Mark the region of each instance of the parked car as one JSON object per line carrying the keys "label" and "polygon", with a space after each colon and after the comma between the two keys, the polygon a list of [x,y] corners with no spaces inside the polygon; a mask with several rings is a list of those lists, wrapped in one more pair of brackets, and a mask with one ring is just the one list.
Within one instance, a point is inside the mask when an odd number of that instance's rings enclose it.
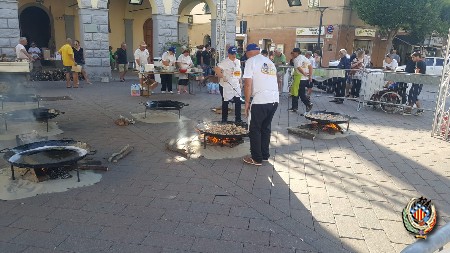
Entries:
{"label": "parked car", "polygon": [[[426,57],[425,59],[426,67],[427,65],[426,74],[435,75],[442,75],[445,59],[441,57]],[[397,67],[396,71],[399,72],[404,72],[406,67],[406,65],[402,65],[402,66]]]}

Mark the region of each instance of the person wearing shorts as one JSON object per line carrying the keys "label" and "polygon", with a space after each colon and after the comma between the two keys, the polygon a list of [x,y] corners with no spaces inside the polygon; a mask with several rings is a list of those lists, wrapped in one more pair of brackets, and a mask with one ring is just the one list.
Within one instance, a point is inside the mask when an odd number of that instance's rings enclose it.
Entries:
{"label": "person wearing shorts", "polygon": [[[85,60],[84,51],[82,47],[80,46],[80,42],[77,40],[75,40],[73,44],[74,44],[73,48],[75,63],[76,61],[77,65],[81,66],[81,73],[85,80],[87,84],[92,84],[89,79],[87,73],[86,75],[85,66]],[[76,75],[78,75],[78,72],[76,72]]]}
{"label": "person wearing shorts", "polygon": [[[186,70],[193,66],[193,62],[189,54],[190,50],[189,49],[185,49],[182,54],[178,57],[178,59],[177,63],[180,70],[182,70],[180,69]],[[183,87],[183,93],[187,93],[187,87],[189,82],[187,73],[180,73],[179,75],[178,88],[178,94],[180,94]]]}
{"label": "person wearing shorts", "polygon": [[[58,52],[62,57],[63,65],[63,69],[65,74],[66,80],[66,86],[67,88],[71,88],[72,86],[70,82],[71,73],[73,72],[72,67],[77,65],[74,58],[74,54],[72,46],[72,39],[68,38],[66,40],[66,44],[61,47]],[[73,74],[73,86],[74,88],[78,88],[78,74]]]}
{"label": "person wearing shorts", "polygon": [[116,54],[116,61],[118,65],[119,72],[119,76],[120,82],[124,82],[125,80],[125,76],[128,68],[128,64],[126,46],[127,46],[125,42],[121,42],[121,47],[117,49]]}
{"label": "person wearing shorts", "polygon": [[147,46],[145,42],[146,41],[142,41],[139,46],[139,48],[135,51],[134,56],[135,60],[136,68],[139,72],[139,74],[138,74],[141,87],[144,87],[144,74],[142,73],[144,70],[145,65],[149,63],[149,61],[150,55],[148,49],[147,51]]}

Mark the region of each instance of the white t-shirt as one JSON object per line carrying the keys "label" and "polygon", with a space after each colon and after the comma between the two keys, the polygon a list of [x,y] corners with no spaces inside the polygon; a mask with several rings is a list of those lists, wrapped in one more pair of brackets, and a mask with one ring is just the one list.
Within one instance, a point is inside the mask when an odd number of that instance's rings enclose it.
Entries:
{"label": "white t-shirt", "polygon": [[391,70],[395,71],[398,66],[398,62],[394,59],[392,59],[392,61],[389,65],[384,59],[383,64],[383,69],[387,70]]}
{"label": "white t-shirt", "polygon": [[310,60],[303,55],[298,55],[294,60],[294,66],[295,70],[297,73],[302,75],[301,78],[301,80],[309,80],[309,77],[306,75],[300,74],[302,73],[298,70],[299,66],[303,71],[305,74],[309,74],[309,68],[308,68],[311,64]]}
{"label": "white t-shirt", "polygon": [[235,97],[240,97],[242,92],[241,91],[240,82],[241,74],[242,76],[240,65],[240,60],[236,59],[232,61],[231,59],[227,58],[220,62],[217,66],[223,70],[224,78],[221,78],[219,83],[223,88],[223,94],[224,100],[229,100]]}
{"label": "white t-shirt", "polygon": [[169,62],[169,66],[174,66],[176,61],[176,56],[174,54],[170,55],[169,52],[164,52],[162,56],[162,61],[167,61]]}
{"label": "white t-shirt", "polygon": [[139,61],[141,66],[145,66],[145,64],[148,64],[149,51],[146,49],[143,51],[142,52],[139,48],[135,51],[134,56],[134,57],[136,64],[136,69],[140,70],[139,66],[137,62],[138,59]]}
{"label": "white t-shirt", "polygon": [[310,62],[313,68],[316,68],[316,63],[315,58],[311,56],[310,58],[307,58]]}
{"label": "white t-shirt", "polygon": [[19,43],[15,48],[16,53],[16,57],[19,59],[28,59],[27,55],[26,55],[21,51],[22,49],[26,51],[26,49],[23,45]]}
{"label": "white t-shirt", "polygon": [[276,74],[277,73],[276,68],[273,62],[268,58],[260,54],[252,57],[246,61],[246,63],[243,78],[249,78],[253,79],[252,92],[253,99],[252,104],[267,104],[277,102],[279,102],[279,95],[277,79]]}
{"label": "white t-shirt", "polygon": [[39,58],[39,54],[41,54],[41,50],[37,47],[30,47],[28,50],[28,51],[34,59],[35,58]]}
{"label": "white t-shirt", "polygon": [[[193,65],[192,59],[191,59],[190,55],[186,56],[183,54],[181,54],[178,58],[178,62],[179,62],[181,66],[180,68],[184,69],[188,69],[189,67],[189,66]],[[188,79],[188,74],[182,73],[179,74],[179,79]]]}

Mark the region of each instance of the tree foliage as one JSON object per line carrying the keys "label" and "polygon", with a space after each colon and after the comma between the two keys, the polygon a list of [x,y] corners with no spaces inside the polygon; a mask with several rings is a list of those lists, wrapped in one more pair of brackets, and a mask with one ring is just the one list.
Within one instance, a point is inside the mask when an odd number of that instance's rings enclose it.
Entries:
{"label": "tree foliage", "polygon": [[385,0],[351,0],[352,6],[357,12],[359,17],[368,24],[379,28],[380,32],[387,36],[388,42],[387,51],[391,48],[393,40],[400,30],[404,30],[408,32],[417,39],[422,40],[428,35],[435,33],[442,33],[449,28],[450,21],[448,12],[450,9],[450,0],[393,0],[389,1]]}

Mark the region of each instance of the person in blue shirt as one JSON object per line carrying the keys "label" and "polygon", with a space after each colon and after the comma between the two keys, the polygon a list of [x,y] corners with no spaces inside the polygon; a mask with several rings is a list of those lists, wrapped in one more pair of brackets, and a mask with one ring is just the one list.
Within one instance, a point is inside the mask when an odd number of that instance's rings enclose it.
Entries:
{"label": "person in blue shirt", "polygon": [[342,69],[346,69],[345,73],[345,77],[338,77],[336,81],[335,82],[335,99],[334,99],[329,102],[333,102],[337,104],[342,104],[344,100],[345,95],[345,91],[346,81],[348,77],[350,66],[350,61],[348,57],[347,59],[347,52],[344,48],[339,51],[340,58],[341,56],[340,61],[337,67],[337,68]]}

